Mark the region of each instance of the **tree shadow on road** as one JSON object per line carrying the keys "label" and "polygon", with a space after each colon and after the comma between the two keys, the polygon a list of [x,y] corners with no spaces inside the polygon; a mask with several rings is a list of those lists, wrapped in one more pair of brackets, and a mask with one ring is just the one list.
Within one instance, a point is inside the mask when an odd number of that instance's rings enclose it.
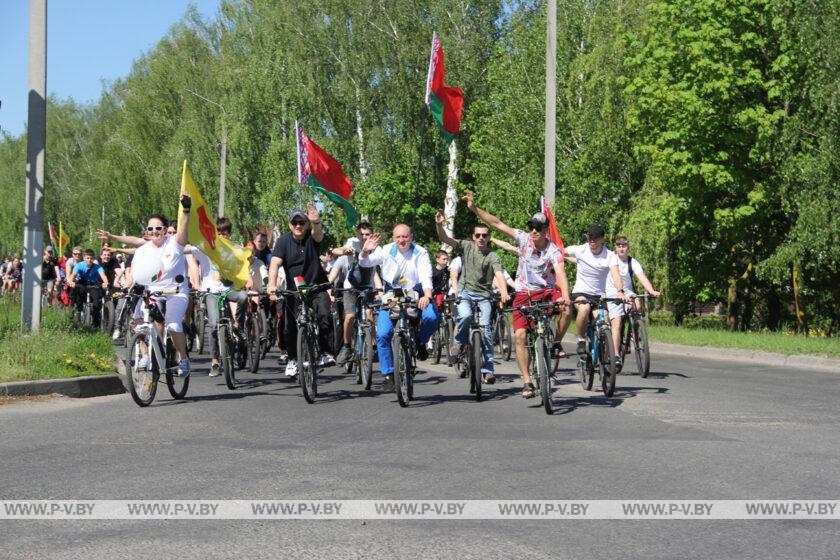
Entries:
{"label": "tree shadow on road", "polygon": [[[591,396],[581,397],[561,397],[556,400],[554,415],[561,415],[568,414],[579,409],[590,407],[616,408],[622,405],[626,399],[635,397],[641,393],[664,394],[668,392],[668,388],[662,387],[637,387],[617,386],[612,397],[605,397],[597,388],[593,387],[594,390]],[[578,382],[574,380],[564,380],[559,383],[560,386],[571,385]],[[532,406],[536,408],[542,406],[539,402]]]}

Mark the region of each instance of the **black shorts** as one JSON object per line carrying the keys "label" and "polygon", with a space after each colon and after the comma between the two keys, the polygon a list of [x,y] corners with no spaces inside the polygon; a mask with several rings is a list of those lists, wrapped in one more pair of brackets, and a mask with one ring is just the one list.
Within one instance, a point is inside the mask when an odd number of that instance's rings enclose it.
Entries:
{"label": "black shorts", "polygon": [[[345,315],[353,314],[355,313],[356,305],[360,292],[353,290],[348,290],[343,292],[343,309]],[[371,301],[372,297],[372,288],[361,288],[361,295],[364,296],[363,302]]]}
{"label": "black shorts", "polygon": [[591,297],[589,298],[605,297],[598,294],[592,294],[580,292],[573,292],[571,295],[571,299],[573,303],[578,297]]}

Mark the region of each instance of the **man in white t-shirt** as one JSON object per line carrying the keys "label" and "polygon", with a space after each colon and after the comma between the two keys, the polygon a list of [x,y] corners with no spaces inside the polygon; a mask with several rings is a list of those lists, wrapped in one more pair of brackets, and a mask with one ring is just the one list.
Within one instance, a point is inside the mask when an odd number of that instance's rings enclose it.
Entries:
{"label": "man in white t-shirt", "polygon": [[[642,267],[638,260],[628,255],[629,245],[627,238],[619,235],[615,240],[615,251],[612,255],[610,264],[617,267],[623,286],[623,293],[628,296],[635,295],[632,279],[637,277],[647,293],[655,297],[662,295],[653,288],[652,284],[646,276]],[[623,304],[610,302],[608,306],[614,347],[618,353],[621,336],[621,323],[625,313]],[[607,278],[606,294],[608,298],[618,298],[620,293],[612,275]],[[633,302],[637,309],[641,309],[641,303],[638,299]]]}
{"label": "man in white t-shirt", "polygon": [[[588,243],[572,246],[566,248],[566,256],[576,259],[577,267],[576,279],[571,296],[577,307],[576,325],[578,334],[577,353],[581,354],[585,353],[585,336],[591,312],[591,304],[578,302],[586,302],[585,296],[606,296],[607,277],[612,276],[619,298],[626,299],[623,295],[623,284],[618,272],[618,266],[610,261],[615,254],[605,247],[604,241],[605,231],[601,226],[591,225],[587,233]],[[564,334],[567,325],[561,328],[560,337]]]}

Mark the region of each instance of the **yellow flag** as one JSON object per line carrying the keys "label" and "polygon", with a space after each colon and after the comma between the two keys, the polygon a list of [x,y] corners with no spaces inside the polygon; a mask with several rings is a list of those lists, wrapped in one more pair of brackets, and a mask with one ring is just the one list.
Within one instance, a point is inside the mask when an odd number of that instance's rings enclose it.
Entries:
{"label": "yellow flag", "polygon": [[[183,166],[181,193],[187,193],[191,198],[191,205],[188,238],[189,243],[198,248],[207,255],[218,269],[223,278],[231,282],[236,289],[241,289],[246,283],[249,277],[249,269],[251,250],[240,246],[218,235],[215,225],[215,220],[210,210],[198,189],[189,171],[186,159]],[[179,209],[179,221],[183,209]]]}
{"label": "yellow flag", "polygon": [[63,255],[65,250],[69,243],[69,236],[64,232],[62,222],[60,222],[59,225],[58,248],[58,255]]}

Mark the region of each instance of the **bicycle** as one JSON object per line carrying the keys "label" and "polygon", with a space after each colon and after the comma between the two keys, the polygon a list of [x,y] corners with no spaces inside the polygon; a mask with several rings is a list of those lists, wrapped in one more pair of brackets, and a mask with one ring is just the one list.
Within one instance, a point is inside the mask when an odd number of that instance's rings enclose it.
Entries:
{"label": "bicycle", "polygon": [[350,354],[345,365],[347,375],[353,375],[355,370],[356,384],[362,384],[365,390],[370,390],[372,383],[373,360],[375,339],[374,322],[368,317],[379,307],[372,304],[371,300],[374,292],[382,290],[371,289],[359,290],[354,288],[338,289],[338,294],[349,290],[358,294],[355,306],[355,317],[351,325],[350,348]]}
{"label": "bicycle", "polygon": [[439,364],[445,351],[447,365],[450,365],[450,350],[449,345],[454,336],[454,322],[452,316],[450,304],[451,304],[452,298],[445,298],[442,305],[439,307],[440,315],[440,320],[437,328],[431,339],[433,344],[430,355],[434,364]]}
{"label": "bicycle", "polygon": [[227,296],[230,290],[220,292],[199,292],[211,296],[214,300],[218,319],[216,325],[217,341],[219,352],[219,365],[224,377],[226,386],[230,390],[235,390],[237,383],[235,368],[236,354],[237,347],[234,342],[233,331],[233,324],[230,312],[230,308],[227,301]]}
{"label": "bicycle", "polygon": [[553,344],[554,336],[551,325],[554,321],[554,316],[548,312],[567,304],[563,302],[542,302],[509,308],[505,311],[519,311],[525,318],[528,324],[527,333],[528,338],[527,347],[530,353],[529,372],[533,383],[541,398],[541,403],[546,413],[550,415],[554,413],[557,408],[557,400],[555,396],[557,383],[551,361],[551,349]]}
{"label": "bicycle", "polygon": [[277,314],[271,301],[269,300],[268,295],[263,292],[259,302],[259,319],[261,323],[260,329],[262,334],[261,341],[261,353],[260,358],[265,359],[268,353],[274,344],[277,338],[278,326],[277,321]]}
{"label": "bicycle", "polygon": [[403,408],[409,406],[409,402],[413,399],[413,377],[416,373],[415,352],[415,343],[416,337],[415,319],[419,316],[417,304],[417,293],[413,290],[404,290],[396,287],[391,294],[386,294],[383,298],[383,306],[389,307],[389,317],[396,322],[391,343],[394,369],[394,382],[399,404]]}
{"label": "bicycle", "polygon": [[129,345],[128,359],[126,363],[126,369],[129,391],[134,401],[141,407],[149,406],[154,401],[161,372],[164,374],[169,392],[173,399],[178,400],[185,398],[189,385],[189,376],[177,377],[177,363],[174,346],[165,327],[161,336],[158,332],[156,324],[164,321],[165,312],[159,307],[158,297],[178,293],[176,290],[143,294],[143,322],[137,327]]}
{"label": "bicycle", "polygon": [[204,293],[197,290],[190,290],[190,296],[194,299],[192,308],[191,329],[193,334],[192,339],[192,345],[191,349],[194,348],[197,354],[203,354],[205,349],[205,340],[207,323],[206,312],[206,303],[205,298],[200,296]]}
{"label": "bicycle", "polygon": [[[591,390],[594,383],[594,374],[597,367],[603,393],[608,397],[613,397],[616,379],[616,372],[614,360],[615,354],[610,325],[607,316],[607,302],[624,302],[620,299],[595,296],[582,296],[592,308],[591,312],[595,317],[589,319],[585,338],[586,352],[578,358],[578,367],[581,384],[586,390]],[[581,303],[579,298],[576,304]]]}
{"label": "bicycle", "polygon": [[297,290],[277,290],[278,294],[296,299],[298,303],[295,320],[297,325],[297,364],[299,380],[304,398],[310,404],[314,403],[317,396],[317,389],[318,359],[321,353],[318,341],[318,328],[314,311],[311,305],[311,300],[317,293],[332,288],[332,284],[328,282],[309,287],[300,285]]}
{"label": "bicycle", "polygon": [[482,375],[481,370],[484,363],[482,349],[484,342],[484,329],[480,324],[480,308],[478,304],[482,301],[489,301],[492,307],[498,302],[498,297],[494,296],[489,298],[485,297],[479,299],[465,298],[458,296],[452,300],[456,305],[462,302],[468,302],[470,306],[471,318],[467,342],[463,347],[459,356],[454,365],[460,377],[469,377],[470,393],[475,395],[476,401],[480,402],[482,398]]}
{"label": "bicycle", "polygon": [[121,292],[109,288],[104,295],[100,313],[100,329],[104,332],[108,334],[112,333],[115,321],[115,311],[116,309],[115,298],[120,298]]}
{"label": "bicycle", "polygon": [[511,360],[511,355],[514,344],[513,339],[513,332],[510,315],[502,312],[494,308],[494,314],[493,318],[494,326],[494,345],[496,349],[496,354],[506,361]]}
{"label": "bicycle", "polygon": [[[645,319],[647,300],[654,298],[648,294],[642,295],[630,295],[631,303],[624,305],[625,314],[622,319],[621,327],[622,333],[618,354],[623,364],[626,355],[630,350],[631,342],[638,372],[642,378],[647,378],[650,370],[650,358],[648,334]],[[641,310],[636,308],[635,300],[642,300]]]}
{"label": "bicycle", "polygon": [[[74,305],[73,320],[83,326],[88,327],[93,327],[93,301],[92,301],[90,288],[94,287],[99,288],[99,285],[90,285],[78,283],[76,285],[77,288],[84,288],[84,295],[85,299],[80,312]],[[101,322],[101,308],[100,310],[100,324]]]}
{"label": "bicycle", "polygon": [[245,304],[247,305],[244,325],[243,323],[242,330],[246,345],[247,363],[248,368],[251,373],[256,373],[259,368],[260,361],[262,356],[263,344],[262,327],[263,320],[260,310],[259,298],[264,294],[260,291],[250,291],[246,293],[249,296]]}

